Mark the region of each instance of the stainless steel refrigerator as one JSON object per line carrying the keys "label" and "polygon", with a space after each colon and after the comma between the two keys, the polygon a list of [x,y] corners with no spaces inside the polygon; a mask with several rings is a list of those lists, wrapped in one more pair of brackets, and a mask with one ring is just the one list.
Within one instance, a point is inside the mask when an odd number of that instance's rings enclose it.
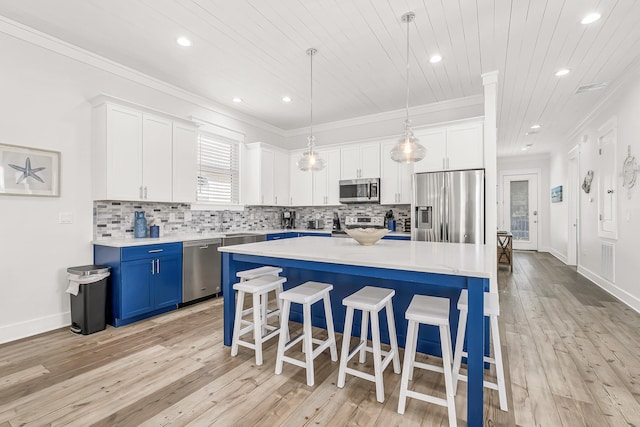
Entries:
{"label": "stainless steel refrigerator", "polygon": [[484,169],[472,170],[419,173],[414,175],[414,196],[412,206],[412,240],[460,243],[485,243],[485,188]]}

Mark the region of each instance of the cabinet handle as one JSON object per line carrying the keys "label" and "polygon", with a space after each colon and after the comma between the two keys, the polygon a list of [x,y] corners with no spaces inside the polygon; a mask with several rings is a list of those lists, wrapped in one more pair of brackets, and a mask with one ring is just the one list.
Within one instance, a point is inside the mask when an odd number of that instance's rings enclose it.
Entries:
{"label": "cabinet handle", "polygon": [[149,250],[148,253],[156,253],[163,252],[163,249],[157,249],[153,250]]}
{"label": "cabinet handle", "polygon": [[203,245],[205,246],[200,246],[199,249],[206,249],[210,246],[208,245]]}
{"label": "cabinet handle", "polygon": [[290,199],[290,205],[293,205],[293,200],[291,196]]}
{"label": "cabinet handle", "polygon": [[264,195],[262,195],[261,198],[261,204],[264,204]]}
{"label": "cabinet handle", "polygon": [[277,199],[278,201],[277,196],[274,197],[275,201],[275,205],[277,205],[278,204]]}
{"label": "cabinet handle", "polygon": [[152,269],[152,275],[155,275],[155,260],[153,260],[151,261]]}
{"label": "cabinet handle", "polygon": [[143,188],[141,185],[139,188],[139,195],[140,199],[143,199]]}
{"label": "cabinet handle", "polygon": [[156,259],[156,268],[157,274],[160,274],[160,266],[159,259]]}
{"label": "cabinet handle", "polygon": [[145,186],[144,189],[144,199],[147,199],[148,197],[147,186]]}

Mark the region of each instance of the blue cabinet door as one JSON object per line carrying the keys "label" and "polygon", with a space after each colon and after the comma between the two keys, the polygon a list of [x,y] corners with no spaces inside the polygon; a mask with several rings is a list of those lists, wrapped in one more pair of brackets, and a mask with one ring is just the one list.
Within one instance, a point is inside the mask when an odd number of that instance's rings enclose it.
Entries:
{"label": "blue cabinet door", "polygon": [[122,263],[122,283],[120,289],[120,312],[118,317],[123,319],[135,316],[152,310],[154,305],[153,290],[153,272],[155,267],[152,259],[142,259]]}
{"label": "blue cabinet door", "polygon": [[174,305],[180,303],[182,298],[182,260],[180,256],[170,256],[166,257],[161,257],[157,258],[157,268],[153,280],[154,308],[158,309]]}

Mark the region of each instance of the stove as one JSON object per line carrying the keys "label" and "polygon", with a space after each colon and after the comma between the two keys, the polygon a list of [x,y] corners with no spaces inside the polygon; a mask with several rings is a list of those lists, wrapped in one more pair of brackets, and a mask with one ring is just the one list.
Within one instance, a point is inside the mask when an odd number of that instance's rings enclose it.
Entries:
{"label": "stove", "polygon": [[345,222],[346,228],[384,228],[384,219],[382,216],[378,217],[374,216],[345,216]]}

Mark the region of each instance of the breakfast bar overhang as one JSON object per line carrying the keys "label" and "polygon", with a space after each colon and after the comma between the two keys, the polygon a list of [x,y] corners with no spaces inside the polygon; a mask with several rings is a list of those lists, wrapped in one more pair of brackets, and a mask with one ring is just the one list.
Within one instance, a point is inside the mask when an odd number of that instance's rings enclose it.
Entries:
{"label": "breakfast bar overhang", "polygon": [[[302,237],[246,244],[219,248],[223,257],[222,285],[224,300],[224,345],[231,346],[235,308],[235,295],[232,286],[237,281],[236,272],[265,265],[282,267],[286,290],[310,280],[334,284],[331,299],[335,330],[343,332],[345,313],[341,300],[364,286],[378,286],[393,289],[397,292],[393,299],[394,313],[399,346],[404,347],[407,325],[404,314],[413,296],[417,294],[447,297],[451,302],[451,326],[454,331],[457,326],[457,314],[456,303],[461,289],[469,289],[469,307],[467,333],[468,367],[468,426],[479,426],[483,424],[483,358],[485,350],[485,334],[483,310],[484,292],[489,290],[489,281],[495,269],[489,248],[485,245],[406,241],[382,240],[371,246],[361,246],[355,240],[321,237]],[[439,344],[434,331],[426,330],[418,344],[418,352],[440,355]],[[314,326],[326,327],[319,310],[313,313]],[[299,320],[292,311],[292,320]],[[383,342],[389,338],[382,335]]]}

